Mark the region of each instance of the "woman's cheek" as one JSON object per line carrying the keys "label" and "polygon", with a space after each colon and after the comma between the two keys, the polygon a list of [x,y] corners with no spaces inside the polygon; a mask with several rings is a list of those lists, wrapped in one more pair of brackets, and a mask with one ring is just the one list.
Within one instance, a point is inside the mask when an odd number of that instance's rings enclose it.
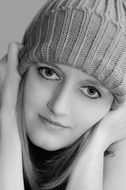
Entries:
{"label": "woman's cheek", "polygon": [[77,110],[76,108],[73,116],[74,120],[74,122],[76,125],[77,126],[85,130],[85,131],[92,127],[93,126],[99,121],[108,113],[109,109],[103,106],[103,104],[99,103],[98,105],[98,103],[93,106],[91,105],[93,104],[86,104],[86,102],[83,106],[81,102],[80,107],[79,105]]}

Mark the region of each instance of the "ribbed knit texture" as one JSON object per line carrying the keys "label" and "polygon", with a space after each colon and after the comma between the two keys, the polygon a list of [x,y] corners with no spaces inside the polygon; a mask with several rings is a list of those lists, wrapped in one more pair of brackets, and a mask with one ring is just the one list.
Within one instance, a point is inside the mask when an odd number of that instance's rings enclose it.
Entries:
{"label": "ribbed knit texture", "polygon": [[27,68],[32,64],[38,62],[50,64],[62,64],[67,65],[78,68],[99,80],[113,93],[116,98],[113,108],[119,105],[125,100],[126,90],[126,18],[126,0],[52,0],[46,4],[44,8],[41,9],[36,17],[35,17],[26,31],[23,41],[24,47],[19,54],[19,72],[20,74],[24,73]]}

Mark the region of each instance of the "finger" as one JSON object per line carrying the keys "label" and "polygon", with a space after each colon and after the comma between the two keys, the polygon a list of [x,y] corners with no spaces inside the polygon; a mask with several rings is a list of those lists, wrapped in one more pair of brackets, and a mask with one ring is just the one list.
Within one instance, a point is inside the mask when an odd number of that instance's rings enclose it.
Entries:
{"label": "finger", "polygon": [[2,110],[10,112],[10,111],[15,110],[15,108],[17,100],[18,86],[19,88],[20,77],[17,71],[18,59],[18,54],[19,50],[22,46],[20,44],[16,43],[12,42],[14,43],[10,43],[8,47],[7,64],[7,66],[6,77],[2,94]]}
{"label": "finger", "polygon": [[17,66],[18,62],[18,53],[19,51],[22,47],[22,45],[17,42],[11,42],[8,46],[7,62],[8,64],[9,71],[10,71],[14,69],[15,70]]}
{"label": "finger", "polygon": [[7,62],[7,54],[3,56],[0,60],[0,64],[3,64]]}
{"label": "finger", "polygon": [[0,89],[2,85],[6,75],[7,59],[7,55],[5,55],[0,61]]}

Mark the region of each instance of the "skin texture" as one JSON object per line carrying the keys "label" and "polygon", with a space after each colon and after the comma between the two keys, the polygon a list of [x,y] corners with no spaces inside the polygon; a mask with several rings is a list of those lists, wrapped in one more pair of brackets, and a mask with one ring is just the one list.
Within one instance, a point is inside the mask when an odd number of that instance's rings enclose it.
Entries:
{"label": "skin texture", "polygon": [[21,144],[18,131],[17,124],[16,115],[15,111],[17,98],[18,89],[20,81],[20,77],[18,73],[17,72],[17,67],[18,61],[17,57],[19,49],[22,47],[19,43],[14,43],[14,42],[9,44],[7,56],[0,60],[0,71],[2,74],[1,73],[0,94],[1,105],[0,110],[0,189],[5,190],[24,190],[23,174],[22,161],[22,157]]}
{"label": "skin texture", "polygon": [[[28,135],[31,141],[38,146],[48,150],[55,150],[69,146],[71,143],[75,142],[78,138],[99,121],[108,113],[111,107],[113,100],[113,95],[98,81],[92,77],[78,69],[63,65],[58,65],[50,66],[46,64],[39,64],[30,66],[28,75],[26,80],[24,100],[25,101],[24,105],[26,125]],[[67,126],[67,128],[60,128],[56,129],[52,128],[52,124],[50,124],[42,120],[42,123],[38,116],[39,114],[50,120],[56,121],[63,125]]]}
{"label": "skin texture", "polygon": [[[102,113],[104,117],[96,126],[93,135],[88,144],[85,150],[78,159],[69,183],[67,190],[85,189],[92,190],[99,190],[103,189],[107,190],[111,189],[120,190],[126,190],[126,168],[125,164],[126,156],[125,152],[126,142],[126,126],[125,128],[126,119],[125,115],[126,111],[126,102],[116,110],[112,111],[108,111],[110,106],[106,103],[106,108]],[[0,189],[7,190],[13,189],[14,190],[24,190],[23,179],[21,147],[20,140],[17,128],[15,109],[20,78],[17,72],[16,67],[18,63],[17,57],[19,48],[17,43],[13,43],[9,45],[7,59],[5,58],[0,61],[0,70],[1,74],[0,92],[1,103],[0,116],[0,130],[1,134],[0,143]],[[40,123],[37,118],[36,113],[47,113],[56,118],[64,118],[64,122],[68,115],[75,121],[73,116],[77,114],[79,118],[84,118],[78,113],[76,109],[73,109],[76,102],[74,97],[74,103],[72,100],[72,89],[74,89],[75,94],[80,96],[80,82],[71,86],[71,92],[66,84],[71,84],[69,78],[73,72],[73,71],[69,72],[69,68],[64,72],[64,80],[58,83],[54,83],[49,80],[44,80],[39,77],[35,71],[35,66],[31,66],[28,77],[27,82],[30,92],[26,93],[28,89],[27,85],[25,90],[25,101],[30,99],[29,109],[25,111],[27,117],[32,123],[32,121]],[[55,144],[52,145],[50,142],[54,141],[54,137],[56,137],[56,141],[59,142],[59,147],[68,143],[71,139],[68,139],[68,133],[66,132],[65,140],[63,140],[63,132],[60,136],[62,140],[60,141],[56,134],[51,131],[52,136],[45,130],[36,125],[37,128],[33,129],[33,125],[29,125],[29,137],[31,135],[33,141],[41,147],[52,148],[56,148]],[[103,169],[104,150],[113,143],[115,143],[116,147],[115,157],[106,158]],[[100,108],[101,99],[92,99],[88,102],[96,105]],[[86,107],[87,96],[84,96],[84,100],[83,97],[81,103],[84,101],[85,105],[86,119],[88,118],[87,112],[91,106]],[[66,104],[60,104],[67,101],[65,100],[69,100],[69,104],[70,112],[63,112],[64,108],[66,108]],[[36,138],[38,133],[44,140],[40,141]],[[79,124],[79,131],[78,135],[80,135],[82,131]],[[69,94],[65,93],[65,89],[69,90]],[[36,98],[36,93],[35,89],[39,90]],[[44,135],[51,138],[44,139]],[[74,126],[71,130],[74,135]],[[65,75],[67,71],[70,75]],[[94,97],[94,93],[89,94]],[[60,110],[58,105],[62,105]],[[71,138],[75,141],[75,136]],[[105,108],[102,103],[102,109]],[[62,91],[58,90],[58,86]],[[83,132],[87,129],[83,128]],[[77,76],[73,79],[78,79]],[[46,95],[45,99],[42,98]],[[45,105],[44,109],[41,108]],[[59,85],[63,83],[65,85]],[[41,87],[43,91],[40,91]],[[62,92],[61,94],[56,92]],[[37,119],[35,121],[35,115]],[[81,76],[79,72],[79,77]],[[28,132],[28,125],[27,130]],[[27,102],[28,107],[28,101]]]}

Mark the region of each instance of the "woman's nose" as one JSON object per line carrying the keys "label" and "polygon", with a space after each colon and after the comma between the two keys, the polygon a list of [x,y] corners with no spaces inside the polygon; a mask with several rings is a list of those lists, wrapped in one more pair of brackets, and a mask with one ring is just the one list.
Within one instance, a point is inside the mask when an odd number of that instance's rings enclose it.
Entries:
{"label": "woman's nose", "polygon": [[70,98],[70,94],[68,89],[64,87],[63,86],[61,90],[61,88],[56,90],[54,93],[53,97],[52,98],[48,103],[47,106],[52,113],[53,111],[53,114],[58,115],[64,116],[69,114],[70,112],[70,107],[69,102]]}

